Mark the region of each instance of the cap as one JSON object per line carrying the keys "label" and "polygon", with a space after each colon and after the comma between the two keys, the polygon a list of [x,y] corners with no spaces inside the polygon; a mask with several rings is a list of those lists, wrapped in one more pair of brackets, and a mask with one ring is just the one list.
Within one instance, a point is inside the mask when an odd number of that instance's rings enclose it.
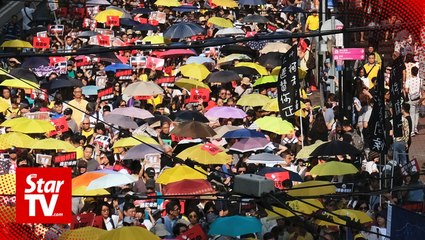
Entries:
{"label": "cap", "polygon": [[137,100],[136,99],[133,103],[133,106],[136,107],[141,107],[141,101]]}
{"label": "cap", "polygon": [[70,108],[66,108],[63,113],[65,114],[63,115],[72,115],[73,114],[73,110]]}
{"label": "cap", "polygon": [[146,188],[149,189],[155,189],[155,180],[153,179],[147,179],[146,183],[145,184]]}
{"label": "cap", "polygon": [[133,30],[132,29],[128,29],[126,32],[126,34],[133,34]]}
{"label": "cap", "polygon": [[145,171],[148,177],[150,178],[154,178],[156,173],[154,168],[150,167],[149,167],[145,169]]}

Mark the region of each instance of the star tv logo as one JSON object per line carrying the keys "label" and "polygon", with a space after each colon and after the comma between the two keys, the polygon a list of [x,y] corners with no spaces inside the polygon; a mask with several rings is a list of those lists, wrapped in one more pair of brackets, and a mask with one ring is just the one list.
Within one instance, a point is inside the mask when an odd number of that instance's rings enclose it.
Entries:
{"label": "star tv logo", "polygon": [[70,168],[17,168],[17,186],[16,193],[17,197],[16,202],[16,219],[18,223],[69,223],[72,219],[71,181],[72,181]]}

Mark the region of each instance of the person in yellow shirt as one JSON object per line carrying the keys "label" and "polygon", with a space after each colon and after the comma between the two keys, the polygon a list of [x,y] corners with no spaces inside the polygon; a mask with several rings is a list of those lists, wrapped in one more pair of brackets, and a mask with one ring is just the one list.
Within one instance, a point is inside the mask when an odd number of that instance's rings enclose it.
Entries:
{"label": "person in yellow shirt", "polygon": [[73,92],[74,98],[74,99],[69,102],[66,107],[68,107],[72,109],[73,111],[72,118],[79,126],[82,121],[84,112],[86,109],[88,102],[83,98],[82,91],[81,87],[75,87]]}
{"label": "person in yellow shirt", "polygon": [[313,9],[312,12],[312,14],[307,18],[305,26],[305,32],[315,31],[319,30],[320,25],[320,21],[318,13],[319,12],[315,9]]}
{"label": "person in yellow shirt", "polygon": [[369,89],[373,88],[374,85],[372,81],[373,78],[377,77],[379,71],[381,66],[380,65],[376,63],[375,57],[375,53],[370,53],[368,56],[368,61],[364,66],[366,73],[365,77],[367,77],[368,78],[370,82],[369,85]]}

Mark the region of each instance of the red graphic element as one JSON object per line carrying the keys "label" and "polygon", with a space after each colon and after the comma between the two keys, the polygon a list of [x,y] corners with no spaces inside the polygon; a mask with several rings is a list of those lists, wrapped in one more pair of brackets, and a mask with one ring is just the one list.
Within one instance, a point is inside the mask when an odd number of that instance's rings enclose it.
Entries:
{"label": "red graphic element", "polygon": [[109,47],[111,46],[110,36],[104,35],[97,35],[96,38],[97,36],[98,43],[100,46]]}
{"label": "red graphic element", "polygon": [[51,122],[55,125],[56,129],[56,130],[51,132],[50,135],[52,136],[56,134],[60,131],[63,132],[67,132],[69,129],[67,122],[65,117],[64,116],[56,119],[52,119]]}
{"label": "red graphic element", "polygon": [[199,224],[198,224],[194,226],[187,231],[180,235],[175,238],[178,240],[206,240],[208,239],[206,235]]}
{"label": "red graphic element", "polygon": [[33,47],[36,48],[45,49],[50,48],[50,38],[48,37],[34,37],[33,40]]}
{"label": "red graphic element", "polygon": [[275,185],[275,187],[282,190],[283,189],[282,182],[283,181],[289,179],[290,179],[289,172],[279,172],[275,173],[269,173],[265,174],[265,177],[274,181]]}
{"label": "red graphic element", "polygon": [[16,221],[19,223],[68,223],[72,221],[71,184],[71,169],[67,168],[18,168],[17,173],[16,186],[17,184],[16,195]]}
{"label": "red graphic element", "polygon": [[189,102],[198,102],[199,99],[202,99],[204,103],[205,102],[208,102],[210,98],[210,92],[208,89],[200,88],[198,89],[191,89],[190,94],[190,98],[186,101]]}
{"label": "red graphic element", "polygon": [[120,18],[117,16],[107,16],[106,26],[120,26]]}
{"label": "red graphic element", "polygon": [[213,144],[209,143],[205,144],[201,147],[201,149],[206,151],[212,155],[215,155],[221,152],[222,152],[222,150]]}

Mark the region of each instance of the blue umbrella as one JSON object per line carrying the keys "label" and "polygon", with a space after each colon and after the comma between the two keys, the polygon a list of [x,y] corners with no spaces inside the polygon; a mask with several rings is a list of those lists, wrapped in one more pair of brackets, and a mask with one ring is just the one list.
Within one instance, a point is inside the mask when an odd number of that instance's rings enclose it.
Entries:
{"label": "blue umbrella", "polygon": [[289,174],[289,179],[293,181],[295,181],[302,182],[303,180],[301,176],[298,173],[290,171],[286,169],[277,167],[264,167],[256,174],[263,176],[264,176],[269,173],[275,173],[284,172],[288,172]]}
{"label": "blue umbrella", "polygon": [[149,14],[153,11],[151,9],[145,8],[135,8],[137,9],[133,9],[131,12],[131,14]]}
{"label": "blue umbrella", "polygon": [[186,64],[197,63],[197,64],[210,63],[214,63],[216,62],[212,59],[208,57],[200,56],[192,56],[187,59]]}
{"label": "blue umbrella", "polygon": [[29,57],[31,58],[26,58],[23,63],[21,67],[24,68],[37,68],[41,66],[48,66],[49,64],[49,59],[46,57]]}
{"label": "blue umbrella", "polygon": [[253,6],[264,5],[265,3],[265,1],[263,0],[238,0],[239,4],[242,5],[248,5]]}
{"label": "blue umbrella", "polygon": [[254,233],[260,233],[262,230],[262,225],[259,219],[254,217],[236,216],[231,216],[229,217],[220,217],[215,220],[210,226],[210,231],[209,229],[208,235],[219,235],[235,237],[247,234]]}
{"label": "blue umbrella", "polygon": [[237,129],[239,130],[230,131],[224,134],[223,137],[224,138],[265,138],[265,135],[262,133],[258,131],[249,129]]}
{"label": "blue umbrella", "polygon": [[290,13],[300,13],[305,11],[301,8],[293,6],[287,6],[283,8],[282,9],[281,11],[283,12]]}
{"label": "blue umbrella", "polygon": [[95,95],[99,94],[98,93],[99,88],[97,86],[93,85],[88,85],[90,86],[86,86],[82,87],[82,94],[85,95],[90,96]]}
{"label": "blue umbrella", "polygon": [[173,11],[178,12],[190,12],[199,11],[199,8],[195,6],[179,6],[181,7],[176,7],[172,9]]}
{"label": "blue umbrella", "polygon": [[121,19],[120,20],[120,25],[130,27],[134,26],[140,23],[132,19],[128,18],[123,18]]}
{"label": "blue umbrella", "polygon": [[138,31],[147,31],[151,30],[154,31],[158,30],[158,28],[149,24],[139,24],[141,23],[137,24],[133,27],[133,30]]}
{"label": "blue umbrella", "polygon": [[206,30],[199,25],[195,23],[187,22],[183,22],[181,23],[174,24],[170,27],[164,32],[164,36],[165,38],[176,39],[180,39],[193,36],[203,32]]}
{"label": "blue umbrella", "polygon": [[107,66],[104,70],[107,71],[116,72],[118,70],[131,70],[132,68],[132,67],[126,64],[118,63],[116,64],[112,64]]}

